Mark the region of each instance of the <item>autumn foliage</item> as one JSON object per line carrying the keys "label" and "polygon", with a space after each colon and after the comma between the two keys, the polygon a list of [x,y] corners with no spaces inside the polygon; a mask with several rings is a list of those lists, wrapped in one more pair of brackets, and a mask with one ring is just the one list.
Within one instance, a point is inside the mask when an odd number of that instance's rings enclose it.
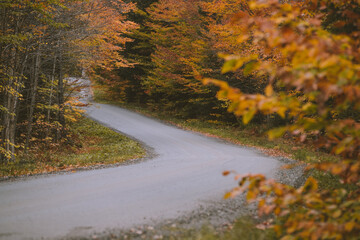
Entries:
{"label": "autumn foliage", "polygon": [[128,36],[135,40],[125,44],[126,59],[133,64],[132,68],[119,68],[116,78],[108,88],[108,92],[112,97],[126,102],[137,101],[144,103],[151,108],[165,110],[183,118],[197,118],[206,117],[216,121],[226,119],[232,121],[236,118],[226,113],[227,102],[216,100],[216,87],[203,85],[196,77],[200,75],[220,79],[241,87],[245,91],[253,93],[262,90],[265,86],[264,81],[259,79],[252,81],[250,77],[246,76],[241,72],[221,74],[221,67],[224,60],[218,56],[219,52],[231,52],[238,47],[237,38],[231,31],[229,26],[225,27],[221,22],[233,13],[233,7],[236,3],[226,7],[219,12],[221,3],[214,1],[209,2],[198,0],[185,1],[159,0],[150,5],[141,1],[136,1],[141,8],[133,12],[131,17],[136,16],[141,27]]}
{"label": "autumn foliage", "polygon": [[[332,175],[337,187],[330,189],[322,189],[315,178],[310,176],[299,189],[275,182],[260,175],[234,175],[239,185],[225,196],[231,197],[246,191],[247,200],[259,202],[259,214],[273,214],[279,217],[273,227],[281,239],[357,239],[360,231],[360,50],[360,2],[356,0],[272,0],[260,1],[248,0],[135,0],[131,1],[113,0],[57,0],[47,1],[7,0],[1,2],[0,68],[1,126],[0,153],[3,160],[13,160],[17,149],[32,149],[39,143],[55,144],[66,137],[66,124],[74,118],[72,107],[75,101],[65,93],[69,88],[65,80],[65,75],[78,74],[84,68],[91,78],[106,87],[111,98],[127,102],[140,102],[153,109],[165,110],[183,118],[203,118],[210,121],[220,120],[243,125],[255,120],[272,128],[268,133],[270,139],[284,136],[314,146],[319,150],[337,155],[341,160],[333,162],[306,164],[308,172],[319,171]],[[276,119],[271,124],[269,119]]]}
{"label": "autumn foliage", "polygon": [[122,35],[130,30],[136,28],[136,24],[126,20],[124,14],[134,8],[134,5],[120,0],[73,0],[69,1],[61,0],[42,1],[14,0],[5,0],[0,3],[1,18],[0,39],[0,122],[0,129],[1,133],[0,142],[0,162],[14,161],[17,152],[36,150],[41,146],[52,147],[63,142],[71,143],[67,137],[67,124],[76,119],[79,115],[74,109],[78,102],[68,93],[75,90],[71,88],[71,84],[65,80],[68,75],[81,75],[82,69],[95,76],[96,71],[109,72],[115,67],[128,65],[127,61],[121,57],[120,53],[123,45],[130,40]]}
{"label": "autumn foliage", "polygon": [[[129,49],[129,58],[137,71],[127,75],[122,68],[111,86],[113,96],[128,101],[135,98],[128,95],[142,96],[142,102],[154,109],[166,110],[185,118],[220,119],[234,124],[234,119],[240,120],[242,125],[254,121],[267,124],[271,129],[268,133],[270,140],[281,136],[314,146],[319,150],[337,155],[341,160],[333,162],[307,164],[308,175],[317,170],[331,175],[336,183],[332,189],[320,188],[317,180],[310,176],[300,188],[284,185],[257,175],[235,176],[240,185],[225,196],[234,196],[245,191],[249,201],[259,201],[259,214],[274,214],[279,217],[273,228],[282,239],[356,239],[360,230],[360,194],[359,190],[360,172],[359,151],[360,147],[359,122],[360,114],[359,61],[360,13],[359,0],[332,0],[278,1],[212,0],[208,1],[192,0],[160,0],[150,5],[145,4],[134,14],[141,18],[141,28],[133,33],[134,42],[125,44],[125,52]],[[225,118],[226,110],[235,114],[236,118]],[[199,85],[199,78],[206,86]],[[220,101],[214,100],[215,94]],[[277,120],[270,123],[269,119]]]}
{"label": "autumn foliage", "polygon": [[256,114],[277,114],[286,120],[287,124],[269,131],[270,139],[281,136],[286,133],[301,141],[313,142],[319,148],[341,156],[342,160],[338,162],[311,164],[306,169],[318,169],[336,175],[341,187],[334,189],[318,189],[317,181],[310,176],[304,185],[297,189],[266,179],[260,175],[235,176],[239,181],[239,186],[226,196],[235,195],[247,189],[247,200],[259,200],[259,213],[273,213],[281,218],[283,222],[275,225],[273,229],[284,239],[357,239],[360,229],[360,194],[359,190],[360,178],[360,139],[359,130],[360,90],[359,86],[360,72],[359,37],[360,31],[359,1],[313,1],[305,1],[282,3],[278,1],[247,1],[249,9],[234,13],[230,23],[236,29],[240,29],[242,33],[238,38],[239,44],[253,45],[262,51],[254,53],[238,53],[224,56],[226,62],[223,67],[223,72],[245,69],[259,77],[268,79],[268,84],[263,93],[247,94],[223,81],[211,79],[203,79],[204,84],[212,83],[220,87],[218,97],[230,99],[231,103],[229,110],[242,117],[244,123],[248,123]]}

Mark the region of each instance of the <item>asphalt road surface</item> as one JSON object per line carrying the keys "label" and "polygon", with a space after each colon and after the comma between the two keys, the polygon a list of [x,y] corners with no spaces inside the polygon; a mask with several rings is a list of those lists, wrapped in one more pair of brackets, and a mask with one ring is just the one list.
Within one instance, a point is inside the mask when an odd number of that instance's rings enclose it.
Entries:
{"label": "asphalt road surface", "polygon": [[193,210],[204,204],[209,200],[220,200],[225,192],[236,185],[232,177],[223,177],[221,173],[225,170],[235,170],[239,173],[261,173],[273,178],[282,163],[275,158],[265,156],[255,150],[233,145],[174,127],[130,111],[114,106],[102,104],[95,104],[87,109],[88,116],[110,127],[141,141],[154,154],[151,158],[138,163],[111,168],[56,175],[48,175],[13,181],[0,182],[0,239],[31,239],[63,237],[79,230],[94,231],[101,231],[108,228],[128,228],[138,224],[145,224],[153,220],[157,221],[172,218]]}

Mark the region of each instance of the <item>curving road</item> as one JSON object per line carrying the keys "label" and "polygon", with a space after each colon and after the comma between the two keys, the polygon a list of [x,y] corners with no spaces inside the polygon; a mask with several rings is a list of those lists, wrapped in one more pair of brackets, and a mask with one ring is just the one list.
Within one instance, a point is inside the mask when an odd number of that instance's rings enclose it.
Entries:
{"label": "curving road", "polygon": [[81,172],[70,174],[44,176],[11,182],[0,182],[0,239],[55,238],[65,236],[79,230],[94,231],[101,231],[108,228],[128,228],[136,224],[145,224],[153,219],[158,220],[173,218],[195,209],[208,200],[217,200],[221,199],[225,191],[230,189],[234,184],[233,178],[220,175],[225,170],[235,170],[240,173],[262,173],[270,177],[274,177],[277,170],[282,163],[277,159],[264,156],[254,150],[224,143],[224,142],[179,129],[130,111],[114,106],[102,104],[96,104],[87,109],[88,116],[112,128],[138,139],[148,147],[152,149],[155,154],[153,158],[136,164],[104,169]]}

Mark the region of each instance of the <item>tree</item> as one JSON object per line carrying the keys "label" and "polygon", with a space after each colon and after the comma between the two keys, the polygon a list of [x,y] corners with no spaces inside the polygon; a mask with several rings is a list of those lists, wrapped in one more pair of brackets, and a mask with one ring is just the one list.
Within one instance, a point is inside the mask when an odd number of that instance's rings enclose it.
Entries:
{"label": "tree", "polygon": [[147,11],[150,5],[158,0],[133,0],[132,2],[136,4],[136,9],[126,14],[128,20],[138,24],[138,28],[132,30],[126,36],[133,40],[126,43],[123,52],[123,57],[133,66],[129,67],[121,67],[115,70],[113,75],[115,75],[112,80],[112,84],[108,85],[109,94],[115,99],[117,99],[128,102],[138,102],[145,103],[149,96],[144,92],[147,90],[142,87],[142,82],[148,75],[152,68],[151,55],[154,51],[155,47],[151,42],[151,38],[150,35],[153,30],[147,23],[150,21],[150,17]]}
{"label": "tree", "polygon": [[359,39],[360,27],[359,5],[357,1],[338,1],[334,0],[320,1],[307,1],[284,3],[273,1],[248,1],[250,12],[240,11],[233,15],[232,22],[234,28],[242,29],[243,34],[238,40],[242,43],[254,45],[262,49],[272,59],[275,54],[275,61],[255,53],[249,56],[233,55],[225,56],[224,72],[241,69],[246,69],[261,77],[265,76],[268,80],[268,84],[263,94],[246,94],[222,81],[211,79],[204,79],[205,83],[217,84],[221,89],[218,95],[229,99],[232,103],[229,110],[242,117],[244,123],[248,123],[256,113],[277,114],[287,120],[284,126],[269,131],[269,138],[282,136],[285,132],[296,137],[301,141],[312,142],[322,149],[326,149],[342,157],[341,162],[312,164],[307,169],[317,169],[337,175],[340,187],[336,189],[318,189],[317,181],[310,176],[303,186],[297,189],[268,180],[260,175],[237,176],[240,186],[225,196],[231,196],[248,189],[247,198],[251,200],[258,199],[260,212],[268,214],[272,212],[283,218],[284,223],[275,225],[276,232],[285,239],[322,239],[357,239],[360,226],[360,193],[359,189],[360,175],[359,101],[360,57],[358,49],[360,45]]}
{"label": "tree", "polygon": [[148,76],[143,79],[142,83],[150,97],[152,107],[160,107],[170,111],[174,111],[180,116],[190,118],[201,116],[206,116],[217,113],[221,107],[221,103],[216,100],[214,88],[204,87],[195,77],[196,75],[210,73],[211,71],[208,64],[208,59],[213,53],[211,49],[206,30],[206,17],[202,11],[200,5],[201,1],[196,0],[190,1],[181,1],[163,0],[152,5],[148,11],[150,15],[150,20],[149,25],[153,30],[150,35],[151,43],[155,46],[155,50],[151,56],[153,67]]}

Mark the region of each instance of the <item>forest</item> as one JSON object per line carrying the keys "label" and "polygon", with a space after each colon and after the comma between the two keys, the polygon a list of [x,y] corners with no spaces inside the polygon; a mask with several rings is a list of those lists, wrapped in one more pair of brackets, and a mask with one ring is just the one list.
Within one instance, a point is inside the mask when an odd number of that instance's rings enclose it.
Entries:
{"label": "forest", "polygon": [[0,164],[8,164],[20,156],[40,149],[73,144],[69,134],[72,124],[82,113],[76,108],[82,105],[71,93],[78,90],[66,79],[71,76],[85,76],[105,91],[108,99],[126,104],[136,104],[185,119],[200,119],[243,126],[249,124],[266,126],[269,140],[284,137],[313,146],[320,151],[338,156],[338,161],[307,164],[307,171],[322,171],[333,176],[337,184],[335,189],[319,188],[317,179],[310,174],[303,186],[296,188],[269,180],[261,175],[238,175],[232,172],[223,173],[234,175],[240,184],[224,197],[233,197],[245,191],[248,201],[258,201],[259,213],[277,215],[277,220],[272,227],[280,239],[358,239],[360,228],[360,15],[360,0],[266,0],[32,0],[5,0],[0,3],[1,18],[0,39],[0,119]]}
{"label": "forest", "polygon": [[97,69],[107,69],[127,65],[126,60],[119,57],[119,52],[129,39],[121,35],[135,28],[136,24],[126,20],[124,14],[134,8],[133,4],[116,1],[18,1],[8,0],[1,2],[1,38],[0,42],[1,56],[1,86],[0,90],[1,98],[1,161],[13,161],[17,151],[27,151],[41,145],[50,147],[54,144],[60,144],[69,140],[67,136],[67,123],[72,121],[78,113],[71,109],[78,104],[75,99],[71,99],[65,77],[78,74],[86,69],[90,71],[96,66]]}

